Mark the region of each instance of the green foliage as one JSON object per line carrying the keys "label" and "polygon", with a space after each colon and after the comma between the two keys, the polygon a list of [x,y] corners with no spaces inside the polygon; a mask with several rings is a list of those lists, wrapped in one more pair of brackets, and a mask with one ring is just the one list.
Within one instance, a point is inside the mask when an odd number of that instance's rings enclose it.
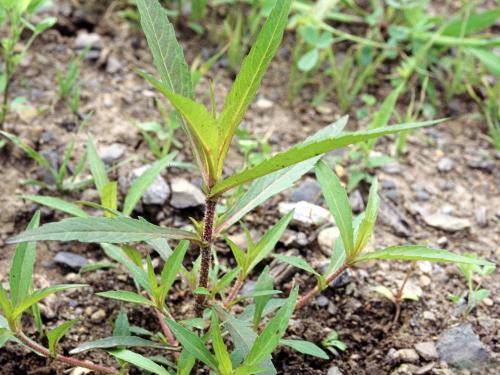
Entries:
{"label": "green foliage", "polygon": [[335,348],[341,350],[339,351],[344,351],[347,349],[347,345],[342,341],[340,339],[338,333],[334,330],[328,333],[328,334],[322,342],[322,346],[326,348]]}
{"label": "green foliage", "polygon": [[64,323],[54,328],[47,333],[47,337],[48,341],[50,354],[55,357],[56,353],[56,348],[59,342],[64,336],[80,319],[75,319]]}

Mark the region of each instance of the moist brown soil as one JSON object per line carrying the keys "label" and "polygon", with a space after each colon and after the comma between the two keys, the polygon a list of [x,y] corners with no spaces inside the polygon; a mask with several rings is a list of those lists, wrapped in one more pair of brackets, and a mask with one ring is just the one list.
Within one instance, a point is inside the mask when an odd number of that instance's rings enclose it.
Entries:
{"label": "moist brown soil", "polygon": [[[111,10],[106,13],[89,3],[78,10],[67,1],[57,1],[52,13],[58,13],[58,24],[40,37],[34,45],[13,84],[12,97],[24,95],[32,108],[9,115],[5,130],[16,134],[39,151],[54,151],[60,155],[75,132],[75,118],[62,103],[52,104],[57,95],[56,70],[64,68],[75,54],[74,43],[77,33],[83,29],[100,34],[104,43],[99,59],[85,61],[81,71],[82,113],[94,113],[85,132],[78,137],[74,165],[83,153],[88,133],[99,147],[118,142],[127,147],[125,161],[114,173],[116,178],[153,159],[148,147],[134,126],[134,122],[160,118],[153,100],[159,95],[133,71],[137,67],[151,70],[152,62],[143,37],[137,27],[124,21]],[[439,115],[452,117],[446,123],[409,136],[407,153],[400,158],[397,169],[382,168],[374,171],[380,181],[391,181],[397,194],[381,189],[381,196],[393,209],[389,215],[408,230],[404,236],[385,220],[379,220],[370,248],[412,242],[444,247],[455,252],[471,251],[496,262],[500,251],[500,155],[485,138],[485,125],[474,104],[460,97],[438,109]],[[377,285],[397,288],[410,264],[401,262],[376,262],[354,270],[344,285],[324,292],[329,305],[321,307],[315,302],[296,312],[286,335],[319,343],[332,330],[336,330],[349,349],[332,355],[328,361],[302,355],[284,348],[275,353],[274,362],[280,374],[325,374],[334,364],[346,374],[389,374],[399,366],[388,360],[389,349],[412,348],[415,343],[436,340],[440,333],[461,321],[453,313],[455,306],[447,298],[448,293],[461,293],[466,287],[454,265],[433,264],[431,270],[418,266],[409,281],[423,291],[419,302],[404,302],[399,323],[392,324],[395,309],[390,302],[382,300],[372,289]],[[90,286],[84,289],[62,293],[49,306],[56,313],[43,321],[49,328],[76,316],[82,319],[61,342],[61,350],[65,352],[84,342],[112,334],[111,322],[123,307],[132,324],[152,330],[160,329],[152,312],[96,297],[96,292],[114,289],[133,289],[133,283],[123,268],[117,268],[78,275],[51,263],[56,253],[63,250],[75,252],[94,262],[106,259],[100,248],[90,244],[45,242],[38,244],[36,274],[50,284],[61,282],[83,282]],[[343,115],[332,93],[321,107],[329,109],[317,111],[309,103],[315,88],[306,86],[292,105],[287,100],[288,73],[293,37],[289,35],[265,79],[259,96],[272,101],[272,107],[264,110],[252,106],[243,124],[259,138],[272,130],[270,141],[273,151],[284,149]],[[38,206],[18,198],[20,194],[58,194],[22,183],[26,180],[43,177],[43,173],[22,151],[9,145],[0,154],[2,177],[0,181],[0,282],[6,282],[14,247],[4,243],[7,238],[22,231]],[[496,373],[500,350],[499,336],[500,324],[499,273],[495,273],[484,281],[484,287],[491,290],[491,297],[466,318],[492,354],[492,365],[476,373]],[[12,342],[0,351],[0,374],[64,374],[68,366],[39,357]],[[471,221],[470,229],[449,233],[426,225],[421,215],[422,209],[433,212],[444,209]],[[177,210],[167,205],[163,207],[146,207],[142,215],[156,223],[181,225],[189,223],[189,216],[201,219],[202,210]],[[248,215],[245,222],[258,233],[276,221],[278,202],[287,200],[289,192],[285,192]],[[310,242],[305,246],[279,244],[276,251],[283,252],[295,247],[313,266],[325,260],[316,240],[320,228],[306,229],[291,226],[291,230],[305,233]],[[204,60],[216,51],[205,37],[181,28],[181,38],[191,62],[200,54]],[[200,95],[208,93],[208,80],[214,80],[219,99],[229,89],[232,77],[222,60],[203,79],[198,89]],[[192,296],[177,283],[168,304],[180,319],[193,313]],[[312,287],[315,281],[300,272],[288,274],[276,288],[287,290],[294,284]],[[413,373],[451,374],[456,372],[443,363],[421,361],[414,366],[422,371]],[[116,363],[102,352],[94,351],[80,356],[112,367]],[[171,168],[165,178],[181,176],[197,182],[196,173]],[[444,155],[453,161],[453,169],[447,173],[438,172],[437,164]],[[42,207],[42,223],[61,219],[64,215]],[[242,157],[234,148],[226,172],[241,167]],[[104,67],[110,56],[121,61],[118,72],[108,73]],[[368,90],[382,100],[387,93],[388,85],[372,85]],[[377,151],[390,152],[394,139],[384,138],[376,146]],[[218,245],[223,262],[232,262],[227,248],[222,242]],[[99,309],[106,311],[106,318],[97,323],[89,319]],[[487,225],[477,223],[476,212],[486,208]],[[25,320],[26,333],[37,339],[32,320]],[[418,201],[415,192],[425,188],[430,198],[426,201]],[[82,191],[60,196],[71,201],[81,199]],[[190,161],[190,155],[183,146],[179,160]],[[96,191],[89,189],[82,193],[87,197],[95,197]],[[358,126],[353,115],[349,126],[352,130]],[[197,249],[191,248],[189,258],[194,259]],[[367,187],[362,185],[360,189],[365,199]],[[352,115],[361,103],[354,103]]]}

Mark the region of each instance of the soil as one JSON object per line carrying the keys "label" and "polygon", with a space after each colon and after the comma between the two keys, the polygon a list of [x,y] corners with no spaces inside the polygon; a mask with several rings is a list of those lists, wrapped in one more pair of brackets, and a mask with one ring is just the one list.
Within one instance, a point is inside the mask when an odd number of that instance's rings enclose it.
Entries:
{"label": "soil", "polygon": [[[59,23],[35,42],[13,84],[12,97],[25,96],[29,107],[8,116],[6,130],[19,136],[39,151],[60,154],[76,132],[76,119],[62,103],[53,104],[57,94],[57,74],[75,55],[75,37],[83,30],[100,34],[103,44],[98,59],[84,61],[81,73],[82,113],[94,113],[88,125],[77,138],[75,155],[69,167],[74,167],[82,156],[87,136],[91,134],[98,148],[115,143],[126,146],[126,156],[114,173],[115,179],[154,159],[135,125],[136,121],[160,119],[154,102],[159,95],[135,73],[134,68],[152,69],[151,58],[141,31],[134,25],[123,20],[112,9],[103,14],[107,2],[86,2],[85,7],[74,8],[74,2],[56,1],[51,13],[57,13]],[[392,209],[388,216],[406,228],[405,236],[387,220],[379,220],[370,248],[414,242],[437,246],[456,252],[472,252],[496,262],[500,253],[500,155],[485,138],[485,125],[475,106],[462,96],[447,104],[443,101],[438,115],[452,117],[447,123],[409,135],[407,151],[394,167],[374,170],[382,185],[381,197]],[[327,307],[314,302],[296,313],[286,336],[306,339],[319,344],[331,330],[336,330],[349,349],[331,355],[329,362],[281,348],[272,356],[279,374],[326,374],[330,366],[336,366],[345,374],[403,374],[387,355],[391,349],[411,348],[419,342],[434,341],[446,329],[461,322],[454,312],[456,307],[447,297],[449,293],[461,293],[467,287],[456,266],[440,264],[417,266],[410,279],[411,284],[421,289],[420,301],[404,302],[399,322],[392,324],[395,306],[372,291],[379,284],[395,289],[402,281],[410,264],[401,262],[375,262],[354,270],[344,285],[326,290]],[[126,310],[132,324],[153,330],[159,329],[152,312],[96,297],[96,292],[114,289],[133,289],[133,282],[121,267],[78,275],[53,263],[52,259],[60,251],[73,251],[92,261],[104,260],[105,256],[98,246],[75,243],[44,242],[37,245],[36,277],[50,284],[62,282],[82,282],[90,285],[85,289],[61,293],[46,307],[54,311],[43,319],[48,328],[75,317],[82,319],[61,342],[61,349],[66,352],[83,342],[108,336],[113,332],[110,323],[122,308]],[[270,141],[273,151],[284,149],[338,118],[342,113],[332,93],[318,112],[309,103],[315,88],[306,86],[298,99],[291,105],[287,99],[288,74],[293,37],[289,35],[265,79],[258,96],[273,102],[266,110],[253,105],[243,123],[258,139],[272,130]],[[46,189],[23,184],[28,179],[43,178],[43,171],[19,149],[9,145],[0,154],[3,177],[0,181],[0,282],[6,282],[14,247],[4,244],[7,238],[22,231],[36,209],[41,209],[43,223],[63,218],[62,214],[21,199],[20,194],[58,195]],[[493,358],[489,368],[474,373],[498,373],[500,316],[499,275],[496,271],[482,285],[491,290],[491,296],[466,317]],[[39,357],[12,342],[0,351],[0,374],[64,374],[67,366]],[[181,225],[189,223],[189,215],[200,220],[203,210],[177,210],[167,205],[145,207],[141,215],[156,223]],[[278,202],[288,200],[289,191],[264,204],[244,219],[251,229],[259,232],[276,221]],[[431,227],[423,220],[422,211],[432,212],[443,211],[470,220],[470,228],[452,233]],[[190,62],[199,54],[204,60],[216,51],[205,36],[182,28],[180,35]],[[230,87],[232,76],[222,59],[206,74],[198,88],[199,95],[207,95],[209,80],[214,80],[220,98]],[[315,266],[326,259],[316,241],[320,228],[307,229],[292,226],[291,231],[305,233],[310,244],[298,247],[298,252]],[[192,306],[184,301],[190,297],[178,282],[170,300],[170,307],[183,318],[192,314]],[[438,361],[431,364],[421,359],[410,373],[451,374],[459,372]],[[294,284],[313,286],[314,280],[295,270],[274,287],[287,290]],[[94,351],[79,356],[103,364],[114,366],[114,361],[102,352]],[[179,175],[199,184],[196,172],[170,168],[166,180]],[[93,189],[58,196],[70,200],[97,196]],[[242,156],[233,148],[227,172],[241,166]],[[390,152],[394,138],[385,138],[377,143],[376,151]],[[444,156],[452,160],[452,169],[447,172],[438,171],[437,165]],[[369,91],[381,99],[386,95],[386,87],[373,85]],[[111,57],[119,61],[119,70],[110,73],[106,66]],[[27,334],[37,337],[32,321],[26,317],[25,326]],[[102,308],[106,313],[101,322],[92,321],[89,317]],[[299,246],[280,243],[275,251],[283,253]],[[223,263],[231,260],[224,244],[219,243]],[[181,146],[179,160],[190,161],[190,154]],[[428,200],[418,200],[417,191],[427,191]],[[367,186],[362,185],[359,189],[366,202]],[[352,115],[349,128],[354,129],[359,125]],[[486,212],[486,223],[478,219],[482,209]],[[350,112],[351,116],[362,104],[357,101]],[[348,173],[348,163],[336,171]],[[189,255],[193,260],[197,252],[193,247]]]}

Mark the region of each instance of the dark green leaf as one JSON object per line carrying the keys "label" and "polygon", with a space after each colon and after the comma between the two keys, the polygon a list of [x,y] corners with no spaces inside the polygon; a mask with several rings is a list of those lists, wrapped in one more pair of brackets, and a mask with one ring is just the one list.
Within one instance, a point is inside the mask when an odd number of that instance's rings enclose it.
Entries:
{"label": "dark green leaf", "polygon": [[165,368],[157,364],[153,361],[141,355],[125,349],[113,349],[107,351],[115,357],[126,362],[128,362],[140,368],[147,370],[154,374],[161,375],[171,375]]}
{"label": "dark green leaf", "polygon": [[73,355],[90,350],[99,349],[107,349],[121,347],[145,347],[162,349],[169,348],[164,345],[148,340],[139,337],[131,336],[113,336],[89,342],[84,343],[80,345],[76,348],[69,352]]}
{"label": "dark green leaf", "polygon": [[89,216],[88,214],[76,205],[63,200],[59,198],[42,196],[36,195],[21,195],[20,197],[24,199],[30,200],[36,203],[64,212],[76,217],[85,217]]}

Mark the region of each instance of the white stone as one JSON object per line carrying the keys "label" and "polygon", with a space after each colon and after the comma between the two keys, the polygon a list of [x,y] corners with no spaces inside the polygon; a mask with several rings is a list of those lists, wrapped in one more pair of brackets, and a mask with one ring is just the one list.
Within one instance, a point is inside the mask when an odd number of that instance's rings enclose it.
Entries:
{"label": "white stone", "polygon": [[318,239],[318,243],[323,253],[328,256],[331,255],[334,243],[339,238],[340,234],[338,227],[332,226],[334,227],[329,227],[324,229],[319,232]]}
{"label": "white stone", "polygon": [[299,201],[301,202],[294,203],[280,202],[278,209],[281,216],[288,214],[291,210],[295,210],[292,221],[296,224],[306,227],[319,226],[329,222],[333,223],[333,220],[329,211],[319,206],[310,203],[305,201]]}
{"label": "white stone", "polygon": [[191,207],[196,207],[204,204],[205,200],[205,197],[203,193],[199,188],[195,186],[185,179],[181,178],[174,178],[171,182],[172,197],[170,202],[173,207],[180,209]]}

